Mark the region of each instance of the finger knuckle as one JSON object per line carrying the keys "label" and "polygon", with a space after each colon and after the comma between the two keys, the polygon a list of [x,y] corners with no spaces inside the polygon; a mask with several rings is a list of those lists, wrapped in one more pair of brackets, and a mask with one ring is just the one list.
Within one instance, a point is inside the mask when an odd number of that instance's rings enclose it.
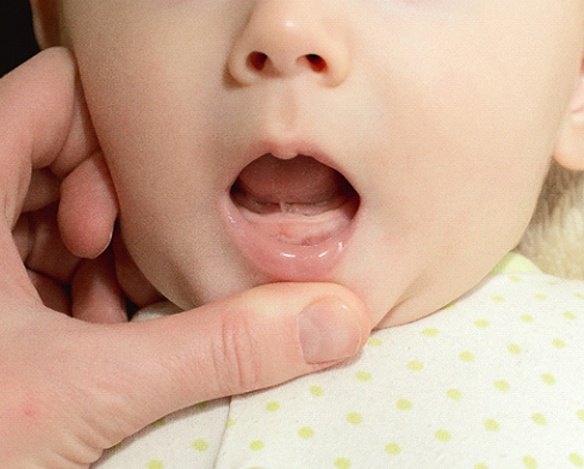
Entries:
{"label": "finger knuckle", "polygon": [[221,386],[225,395],[231,395],[257,389],[260,383],[261,377],[260,355],[254,339],[253,328],[246,316],[242,315],[229,315],[222,321],[220,340],[215,343],[213,360],[217,376],[217,382],[222,384]]}

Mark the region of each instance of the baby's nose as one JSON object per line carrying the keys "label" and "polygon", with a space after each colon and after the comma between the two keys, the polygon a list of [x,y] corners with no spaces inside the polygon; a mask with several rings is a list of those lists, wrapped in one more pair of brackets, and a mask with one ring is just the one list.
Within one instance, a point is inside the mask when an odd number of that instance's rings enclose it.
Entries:
{"label": "baby's nose", "polygon": [[250,17],[234,43],[228,62],[228,70],[234,79],[245,86],[269,78],[288,78],[302,73],[311,74],[325,86],[333,87],[341,84],[348,75],[350,66],[350,52],[347,37],[347,29],[340,19],[330,14],[329,9],[317,2],[306,0],[257,0],[254,4]]}

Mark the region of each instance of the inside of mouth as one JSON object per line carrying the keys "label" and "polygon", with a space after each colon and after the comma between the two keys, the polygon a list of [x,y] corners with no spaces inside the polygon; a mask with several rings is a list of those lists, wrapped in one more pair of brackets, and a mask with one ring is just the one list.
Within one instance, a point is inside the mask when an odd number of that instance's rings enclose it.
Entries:
{"label": "inside of mouth", "polygon": [[286,243],[298,245],[316,245],[333,237],[347,228],[356,214],[359,204],[359,195],[345,177],[337,171],[309,156],[299,155],[292,159],[284,160],[269,154],[265,154],[244,168],[232,186],[230,192],[232,200],[244,217],[262,234]]}

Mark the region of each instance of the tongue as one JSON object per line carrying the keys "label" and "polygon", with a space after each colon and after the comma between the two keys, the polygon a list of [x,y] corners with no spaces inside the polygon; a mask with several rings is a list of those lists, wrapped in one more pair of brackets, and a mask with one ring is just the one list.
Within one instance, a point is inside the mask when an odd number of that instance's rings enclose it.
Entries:
{"label": "tongue", "polygon": [[334,208],[346,200],[347,192],[352,189],[347,181],[340,173],[310,157],[301,155],[289,160],[282,160],[269,154],[261,157],[250,164],[242,171],[234,186],[232,191],[237,202],[249,209],[259,213],[276,210],[310,212],[316,211],[320,212]]}

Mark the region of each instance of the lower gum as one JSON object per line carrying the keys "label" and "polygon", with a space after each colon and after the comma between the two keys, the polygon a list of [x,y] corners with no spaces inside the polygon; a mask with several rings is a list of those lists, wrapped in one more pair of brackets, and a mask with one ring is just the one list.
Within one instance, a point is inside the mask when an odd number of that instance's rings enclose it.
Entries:
{"label": "lower gum", "polygon": [[296,213],[281,213],[262,215],[242,210],[242,214],[255,228],[260,236],[266,236],[288,244],[302,246],[313,246],[328,240],[335,236],[347,228],[351,221],[353,215],[342,208],[312,216],[307,216]]}

